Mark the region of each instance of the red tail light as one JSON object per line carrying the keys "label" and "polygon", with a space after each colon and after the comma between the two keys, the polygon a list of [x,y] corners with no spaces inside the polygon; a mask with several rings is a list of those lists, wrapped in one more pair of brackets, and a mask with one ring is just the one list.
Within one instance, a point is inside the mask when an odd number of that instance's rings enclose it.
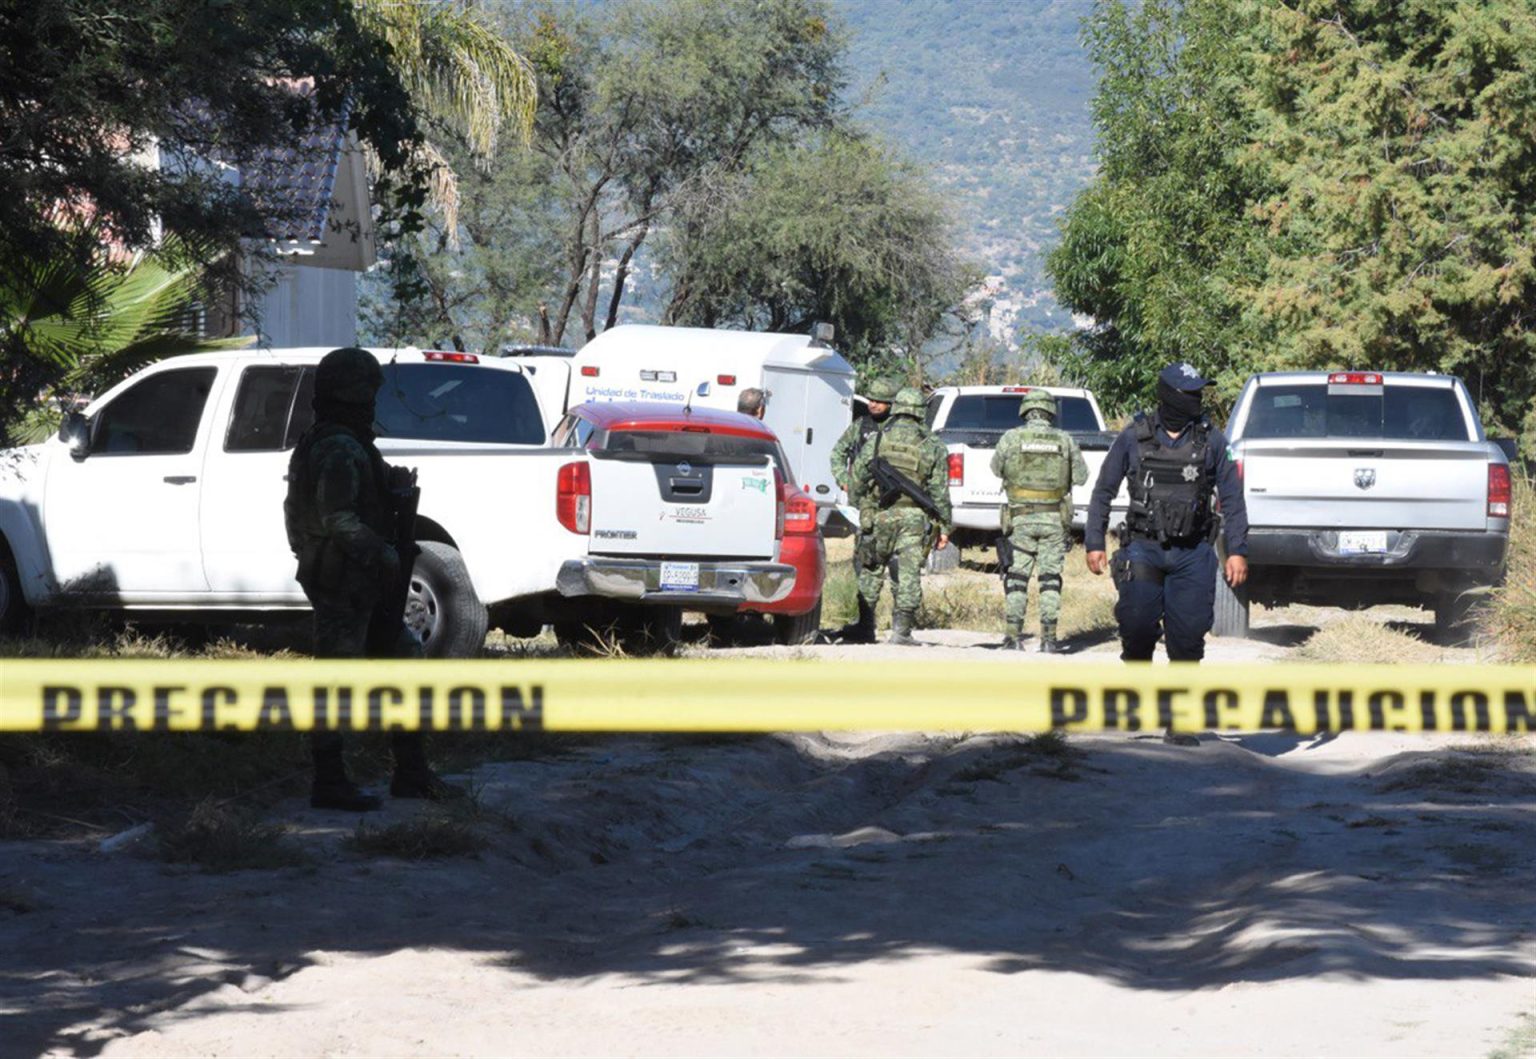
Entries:
{"label": "red tail light", "polygon": [[818,529],[817,508],[814,500],[804,492],[797,490],[790,492],[784,507],[784,534],[789,535],[797,535],[814,534]]}
{"label": "red tail light", "polygon": [[1512,481],[1508,465],[1490,463],[1488,467],[1488,498],[1487,517],[1506,518],[1510,516],[1512,497]]}
{"label": "red tail light", "polygon": [[948,484],[952,487],[964,486],[964,452],[956,452],[948,455],[947,463],[948,469]]}
{"label": "red tail light", "polygon": [[598,377],[600,374],[600,367],[587,365],[589,366],[582,366],[579,373],[584,377]]}
{"label": "red tail light", "polygon": [[786,488],[782,473],[775,469],[774,487],[776,500],[775,527],[775,540],[782,540],[786,526],[786,509],[785,494]]}
{"label": "red tail light", "polygon": [[1364,385],[1379,386],[1383,384],[1383,376],[1379,373],[1344,372],[1340,373],[1333,373],[1328,376],[1328,384],[1333,385]]}
{"label": "red tail light", "polygon": [[591,526],[591,486],[589,466],[584,462],[563,465],[558,471],[557,486],[557,518],[561,525],[571,532],[579,534],[589,534]]}
{"label": "red tail light", "polygon": [[473,354],[458,352],[428,351],[423,354],[425,360],[429,362],[442,362],[478,364],[478,357]]}
{"label": "red tail light", "polygon": [[1244,482],[1244,461],[1240,458],[1234,461],[1237,477],[1240,484]]}
{"label": "red tail light", "polygon": [[717,384],[725,386],[732,386],[736,385],[737,379],[735,375],[731,374],[719,374],[717,377]]}

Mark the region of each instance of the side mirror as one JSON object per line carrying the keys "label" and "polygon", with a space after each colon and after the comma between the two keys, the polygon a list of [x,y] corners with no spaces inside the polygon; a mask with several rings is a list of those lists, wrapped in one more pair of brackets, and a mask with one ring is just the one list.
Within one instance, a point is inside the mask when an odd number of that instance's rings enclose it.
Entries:
{"label": "side mirror", "polygon": [[68,446],[71,457],[77,461],[84,460],[89,453],[90,441],[90,428],[88,419],[80,412],[75,411],[67,414],[61,424],[58,433],[58,438]]}

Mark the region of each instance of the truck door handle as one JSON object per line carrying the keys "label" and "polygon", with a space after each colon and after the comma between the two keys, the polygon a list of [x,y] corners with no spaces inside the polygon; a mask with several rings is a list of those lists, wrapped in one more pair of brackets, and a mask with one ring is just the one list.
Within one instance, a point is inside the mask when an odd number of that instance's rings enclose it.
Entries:
{"label": "truck door handle", "polygon": [[812,441],[814,429],[813,427],[806,427],[805,438],[806,444],[810,444]]}
{"label": "truck door handle", "polygon": [[163,481],[169,484],[178,485],[194,483],[197,476],[187,475],[164,476]]}

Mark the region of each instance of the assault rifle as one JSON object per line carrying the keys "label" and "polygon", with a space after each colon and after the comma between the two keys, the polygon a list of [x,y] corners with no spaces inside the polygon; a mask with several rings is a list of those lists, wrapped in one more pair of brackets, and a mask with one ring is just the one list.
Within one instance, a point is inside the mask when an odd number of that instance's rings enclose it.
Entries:
{"label": "assault rifle", "polygon": [[387,488],[389,501],[394,513],[392,543],[399,558],[399,570],[394,582],[386,586],[381,606],[369,628],[368,654],[374,657],[390,657],[396,654],[408,600],[414,563],[420,551],[415,539],[415,525],[420,496],[416,469],[390,466]]}
{"label": "assault rifle", "polygon": [[887,507],[899,495],[905,495],[936,524],[943,525],[944,518],[937,505],[920,486],[894,467],[883,457],[875,454],[871,467],[874,480],[880,491],[879,501],[882,508]]}

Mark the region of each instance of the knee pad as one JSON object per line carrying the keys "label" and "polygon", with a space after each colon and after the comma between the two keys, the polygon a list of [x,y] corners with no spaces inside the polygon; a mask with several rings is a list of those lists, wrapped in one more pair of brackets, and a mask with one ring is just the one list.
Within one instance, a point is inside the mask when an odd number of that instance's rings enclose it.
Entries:
{"label": "knee pad", "polygon": [[1061,592],[1063,581],[1061,574],[1040,574],[1038,579],[1039,585],[1040,592]]}
{"label": "knee pad", "polygon": [[1004,579],[1005,593],[1028,593],[1029,576],[1009,572]]}

